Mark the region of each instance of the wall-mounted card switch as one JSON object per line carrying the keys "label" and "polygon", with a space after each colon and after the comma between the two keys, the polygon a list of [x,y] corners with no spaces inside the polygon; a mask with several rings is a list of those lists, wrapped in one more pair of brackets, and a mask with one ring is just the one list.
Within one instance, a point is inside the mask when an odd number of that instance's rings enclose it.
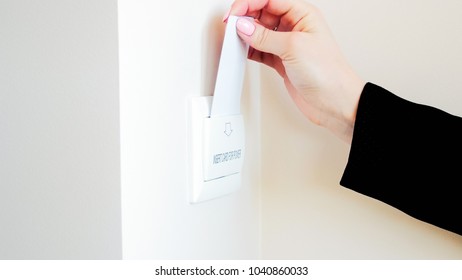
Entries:
{"label": "wall-mounted card switch", "polygon": [[196,97],[190,99],[189,106],[189,169],[190,203],[196,203],[208,200],[229,194],[239,189],[241,185],[241,177],[242,167],[245,155],[245,130],[242,115],[237,115],[225,117],[210,117],[210,113],[213,97]]}
{"label": "wall-mounted card switch", "polygon": [[245,153],[245,140],[243,119],[242,115],[235,115],[231,116],[215,117],[204,118],[204,145],[203,149],[204,153],[203,163],[204,167],[204,180],[209,181],[241,172]]}
{"label": "wall-mounted card switch", "polygon": [[194,97],[190,99],[189,106],[189,161],[190,202],[195,203],[211,199],[231,193],[240,188],[242,168],[245,154],[245,131],[243,117],[240,112],[240,100],[241,96],[248,50],[248,45],[239,38],[236,32],[236,23],[239,17],[229,16],[225,32],[213,97],[209,96]]}

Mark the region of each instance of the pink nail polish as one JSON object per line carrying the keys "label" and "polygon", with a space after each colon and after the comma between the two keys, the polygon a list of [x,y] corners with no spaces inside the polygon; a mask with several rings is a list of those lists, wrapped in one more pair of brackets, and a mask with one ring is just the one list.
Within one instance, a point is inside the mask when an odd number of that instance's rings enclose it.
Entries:
{"label": "pink nail polish", "polygon": [[236,26],[237,30],[243,33],[248,36],[252,36],[256,28],[255,23],[245,18],[241,18],[237,20]]}
{"label": "pink nail polish", "polygon": [[232,11],[228,10],[224,16],[223,18],[223,22],[226,22],[228,19],[230,15],[230,12]]}

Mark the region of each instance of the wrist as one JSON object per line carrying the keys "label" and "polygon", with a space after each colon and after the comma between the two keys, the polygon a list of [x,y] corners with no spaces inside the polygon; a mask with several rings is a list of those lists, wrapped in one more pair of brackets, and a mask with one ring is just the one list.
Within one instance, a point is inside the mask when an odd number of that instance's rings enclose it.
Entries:
{"label": "wrist", "polygon": [[352,141],[354,127],[356,119],[356,115],[358,107],[359,100],[363,90],[366,84],[366,82],[354,73],[351,73],[348,78],[344,80],[342,84],[340,89],[343,102],[342,102],[338,112],[338,117],[329,129],[338,137],[350,145]]}

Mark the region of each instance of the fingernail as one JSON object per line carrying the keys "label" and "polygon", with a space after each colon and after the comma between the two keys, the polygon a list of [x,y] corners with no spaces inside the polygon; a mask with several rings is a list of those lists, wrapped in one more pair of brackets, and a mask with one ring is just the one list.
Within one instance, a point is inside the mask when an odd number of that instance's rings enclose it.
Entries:
{"label": "fingernail", "polygon": [[236,24],[237,30],[243,33],[248,36],[249,36],[253,35],[254,31],[255,31],[256,27],[253,22],[247,19],[243,18],[239,18]]}
{"label": "fingernail", "polygon": [[231,10],[228,10],[224,16],[223,18],[223,22],[226,22],[228,19],[230,15]]}

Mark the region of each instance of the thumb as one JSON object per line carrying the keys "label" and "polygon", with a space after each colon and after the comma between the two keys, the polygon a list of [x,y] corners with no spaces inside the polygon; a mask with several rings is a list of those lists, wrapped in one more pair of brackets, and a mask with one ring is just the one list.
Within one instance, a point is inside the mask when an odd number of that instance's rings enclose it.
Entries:
{"label": "thumb", "polygon": [[286,48],[285,43],[288,41],[284,38],[286,34],[283,32],[278,32],[268,29],[261,25],[255,22],[252,18],[242,17],[237,20],[236,25],[237,32],[240,37],[253,48],[259,51],[273,54],[277,56],[281,56],[284,52]]}

